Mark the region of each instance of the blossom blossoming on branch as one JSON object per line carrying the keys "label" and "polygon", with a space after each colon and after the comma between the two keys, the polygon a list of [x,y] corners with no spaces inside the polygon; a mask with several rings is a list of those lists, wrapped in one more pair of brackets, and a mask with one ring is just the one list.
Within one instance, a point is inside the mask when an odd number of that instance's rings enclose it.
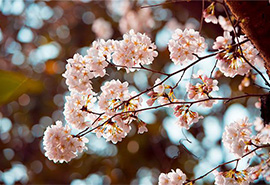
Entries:
{"label": "blossom blossoming on branch", "polygon": [[193,60],[195,56],[192,54],[197,54],[202,52],[206,49],[207,45],[204,38],[200,36],[198,32],[192,29],[186,29],[183,31],[180,29],[176,29],[172,36],[172,39],[168,41],[170,42],[168,44],[170,53],[170,57],[172,61],[176,64],[180,64],[182,65],[187,63],[187,61]]}
{"label": "blossom blossoming on branch", "polygon": [[246,170],[241,171],[231,170],[227,172],[219,172],[215,171],[213,172],[215,176],[215,185],[249,185],[250,183],[250,179]]}
{"label": "blossom blossoming on branch", "polygon": [[[139,66],[139,64],[143,65],[152,63],[154,59],[154,57],[157,57],[158,53],[158,52],[154,50],[156,49],[156,45],[153,43],[151,43],[151,39],[145,34],[137,33],[134,32],[134,30],[130,30],[128,33],[123,35],[123,40],[120,41],[116,43],[116,47],[114,52],[112,56],[113,60],[114,63],[121,66],[132,67]],[[127,71],[129,71],[128,68]]]}
{"label": "blossom blossoming on branch", "polygon": [[186,176],[180,169],[176,169],[175,171],[173,170],[167,174],[163,173],[160,174],[158,184],[161,185],[182,185],[186,180]]}
{"label": "blossom blossoming on branch", "polygon": [[198,116],[200,115],[196,112],[191,111],[189,106],[187,105],[177,105],[174,109],[174,115],[179,118],[178,119],[176,123],[178,125],[187,129],[194,123],[198,122],[199,120],[200,119],[204,117],[202,116]]}
{"label": "blossom blossoming on branch", "polygon": [[[230,32],[224,32],[224,36],[219,36],[216,38],[216,42],[214,44],[213,49],[217,49],[221,50],[226,48],[226,51],[220,53],[215,57],[218,59],[217,66],[222,73],[226,76],[229,77],[233,77],[236,75],[242,75],[242,76],[246,74],[250,71],[251,67],[245,60],[241,55],[243,52],[243,56],[253,65],[259,63],[260,63],[260,59],[258,56],[258,52],[251,43],[250,41],[241,44],[241,50],[238,46],[234,48],[232,48],[231,43],[232,43],[232,39],[229,33]],[[241,42],[245,40],[245,36],[241,35],[239,38],[235,38],[235,42]]]}
{"label": "blossom blossoming on branch", "polygon": [[[126,82],[122,83],[118,80],[112,80],[105,83],[101,88],[102,94],[98,97],[99,103],[98,101],[99,108],[106,113],[100,117],[99,121],[93,124],[92,127],[99,127],[94,131],[98,137],[104,137],[107,141],[111,141],[114,143],[121,141],[129,132],[131,128],[130,125],[131,121],[136,120],[138,115],[131,112],[138,109],[141,105],[142,100],[140,97],[131,99],[133,100],[128,101],[128,100],[137,93],[133,92],[129,93],[128,88],[128,83]],[[143,125],[139,124],[139,133],[144,133],[148,129]],[[123,106],[119,106],[125,101],[127,101]],[[116,114],[122,112],[127,112],[118,115]],[[108,120],[110,116],[114,116],[113,118]],[[95,120],[97,116],[92,118]],[[104,124],[100,126],[100,124]]]}
{"label": "blossom blossoming on branch", "polygon": [[209,23],[212,22],[213,24],[217,24],[218,23],[218,19],[216,17],[214,13],[215,11],[215,4],[214,2],[212,3],[203,11],[203,15],[205,22]]}
{"label": "blossom blossoming on branch", "polygon": [[[210,95],[209,94],[214,91],[218,91],[219,89],[217,85],[219,81],[209,78],[205,75],[203,73],[200,69],[197,74],[193,74],[193,78],[201,79],[202,83],[198,83],[195,85],[190,84],[192,83],[187,83],[187,95],[189,99],[200,100],[208,99]],[[211,107],[214,105],[212,104],[217,102],[213,100],[206,100],[208,101],[204,101],[197,104],[202,105],[206,107]]]}
{"label": "blossom blossoming on branch", "polygon": [[71,92],[71,94],[70,96],[66,96],[66,101],[64,109],[64,114],[66,121],[76,128],[79,129],[84,129],[88,126],[91,126],[85,122],[85,117],[87,117],[87,112],[82,109],[84,108],[89,111],[90,111],[96,101],[96,97],[94,97],[91,93],[90,95]]}
{"label": "blossom blossoming on branch", "polygon": [[49,126],[44,133],[43,143],[45,151],[45,155],[49,159],[54,161],[55,163],[58,162],[62,163],[63,162],[69,162],[69,161],[77,156],[77,153],[81,153],[84,149],[87,149],[85,145],[88,141],[88,139],[84,137],[75,137],[70,134],[71,129],[66,125],[65,127],[63,126],[61,121],[57,121],[55,125]]}
{"label": "blossom blossoming on branch", "polygon": [[236,122],[230,124],[225,127],[225,132],[224,132],[222,137],[222,141],[225,147],[229,149],[230,152],[235,154],[236,156],[240,157],[247,152],[250,151],[249,142],[251,139],[251,128],[250,128],[252,124],[250,123],[248,123],[248,119],[246,117],[245,119],[239,120]]}

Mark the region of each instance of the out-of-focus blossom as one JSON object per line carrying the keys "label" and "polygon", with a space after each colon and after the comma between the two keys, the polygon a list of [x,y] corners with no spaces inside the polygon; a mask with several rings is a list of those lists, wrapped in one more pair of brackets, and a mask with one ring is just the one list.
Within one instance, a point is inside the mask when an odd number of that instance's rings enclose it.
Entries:
{"label": "out-of-focus blossom", "polygon": [[224,16],[219,16],[218,19],[218,21],[224,31],[228,31],[229,32],[233,31],[233,27],[229,19],[227,18],[222,17]]}
{"label": "out-of-focus blossom", "polygon": [[97,38],[107,39],[111,38],[111,37],[113,34],[113,30],[111,25],[110,22],[107,21],[102,18],[100,18],[96,19],[93,23],[92,27],[92,31],[95,33]]}
{"label": "out-of-focus blossom", "polygon": [[141,9],[136,12],[132,10],[130,10],[123,16],[119,22],[119,27],[122,34],[126,33],[127,32],[131,29],[132,29],[136,32],[150,32],[151,28],[153,28],[155,24],[154,20],[152,17],[152,12],[150,8],[143,8],[145,9]]}

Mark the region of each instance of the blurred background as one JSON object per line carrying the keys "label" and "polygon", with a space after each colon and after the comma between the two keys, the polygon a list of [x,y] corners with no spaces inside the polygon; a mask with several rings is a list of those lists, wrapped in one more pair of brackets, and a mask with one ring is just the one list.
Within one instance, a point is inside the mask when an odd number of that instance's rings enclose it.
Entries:
{"label": "blurred background", "polygon": [[[183,130],[175,124],[176,120],[171,109],[163,109],[141,113],[140,117],[147,123],[148,132],[141,135],[136,134],[136,127],[132,125],[133,129],[125,139],[116,145],[105,142],[104,138],[99,139],[93,134],[88,135],[89,141],[87,151],[69,163],[56,164],[45,157],[42,142],[43,131],[57,120],[64,120],[63,114],[64,98],[68,93],[65,81],[61,74],[65,71],[66,60],[76,53],[84,54],[93,41],[98,38],[111,39],[122,39],[122,34],[132,29],[138,32],[146,33],[157,44],[159,55],[150,67],[156,70],[172,72],[182,67],[176,66],[170,61],[167,46],[168,41],[176,28],[192,28],[199,31],[202,9],[202,1],[196,1],[185,2],[179,1],[167,2],[160,0],[141,0],[137,1],[119,0],[93,1],[89,0],[73,1],[67,1],[1,0],[0,5],[0,175],[0,183],[9,184],[131,184],[156,184],[160,173],[167,173],[172,169],[180,168],[187,174],[188,178],[196,178],[221,163],[234,157],[221,146],[221,138],[224,125],[246,116],[252,121],[261,114],[254,104],[259,100],[255,98],[242,99],[225,104],[221,101],[211,109],[194,107],[194,109],[205,117],[193,126],[189,131]],[[108,75],[94,81],[94,88],[98,91],[102,83],[107,80],[116,79],[129,82],[131,90],[139,92],[154,84],[156,78],[165,78],[158,75],[143,71],[126,74],[124,70],[116,70],[108,67]],[[220,89],[215,95],[224,97],[237,96],[245,92],[254,93],[263,92],[258,88],[250,87],[244,88],[242,92],[238,90],[243,77],[238,76],[233,79],[226,78],[221,75],[217,75]],[[184,78],[177,90],[176,94],[179,99],[185,99],[185,84],[190,81],[191,74],[202,68],[209,75],[215,63],[215,58],[210,58],[203,61],[185,73]],[[205,37],[210,49],[216,37],[223,34],[221,26],[204,23],[202,29],[201,34]],[[213,184],[213,176],[209,175],[197,184]],[[168,84],[175,84],[181,74],[168,80]],[[222,8],[216,6],[216,15],[225,15]],[[161,3],[163,5],[140,8],[146,5],[156,5]],[[238,168],[244,168],[247,162],[243,162]],[[262,84],[259,78],[255,83]],[[210,4],[206,2],[205,7]],[[206,51],[205,55],[210,53]]]}

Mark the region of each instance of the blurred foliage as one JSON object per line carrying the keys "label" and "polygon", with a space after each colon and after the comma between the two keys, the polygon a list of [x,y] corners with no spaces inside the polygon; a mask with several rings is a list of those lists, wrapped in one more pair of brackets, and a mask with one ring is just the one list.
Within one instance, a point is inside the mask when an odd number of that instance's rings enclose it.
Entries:
{"label": "blurred foliage", "polygon": [[41,82],[30,78],[28,78],[24,75],[20,73],[11,72],[5,71],[0,70],[0,84],[5,84],[5,86],[0,89],[0,105],[6,103],[16,100],[19,96],[25,93],[39,93],[43,90],[42,84]]}

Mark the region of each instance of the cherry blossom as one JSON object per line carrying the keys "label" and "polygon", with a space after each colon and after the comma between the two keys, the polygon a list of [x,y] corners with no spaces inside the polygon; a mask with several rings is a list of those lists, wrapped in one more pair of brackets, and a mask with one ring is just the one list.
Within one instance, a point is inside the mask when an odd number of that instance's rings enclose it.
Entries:
{"label": "cherry blossom", "polygon": [[213,49],[225,49],[228,45],[232,43],[232,38],[230,34],[230,33],[225,31],[223,34],[223,38],[222,36],[219,36],[217,37],[215,43],[214,41]]}
{"label": "cherry blossom", "polygon": [[111,25],[110,22],[107,21],[102,18],[97,18],[99,19],[95,19],[92,25],[92,29],[95,34],[96,34],[97,38],[107,39],[111,38],[112,34],[113,34],[113,30]]}
{"label": "cherry blossom", "polygon": [[241,171],[231,170],[232,171],[224,172],[220,172],[214,171],[213,173],[215,176],[215,185],[249,185],[250,181],[249,177],[246,170]]}
{"label": "cherry blossom", "polygon": [[[114,143],[121,141],[129,132],[131,128],[130,124],[133,120],[137,120],[137,114],[131,112],[140,108],[142,99],[139,97],[128,100],[137,93],[133,92],[129,93],[128,88],[128,83],[126,82],[121,83],[119,80],[112,80],[105,83],[101,88],[102,92],[98,98],[99,102],[98,101],[99,108],[105,113],[91,126],[96,129],[92,132],[96,132],[97,137],[104,137],[107,141],[111,141]],[[140,128],[140,134],[148,129],[144,125],[138,125],[145,128]],[[97,116],[93,116],[92,120],[95,120]],[[123,106],[119,105],[123,104]],[[123,114],[117,114],[122,113]]]}
{"label": "cherry blossom", "polygon": [[208,8],[203,11],[203,15],[205,22],[209,23],[212,22],[213,24],[217,24],[218,22],[218,20],[214,14],[215,8],[215,3],[212,3],[211,5],[207,7]]}
{"label": "cherry blossom", "polygon": [[250,150],[249,144],[248,144],[251,139],[251,128],[250,128],[252,124],[250,123],[248,123],[248,119],[246,117],[245,119],[239,120],[230,124],[225,127],[225,132],[224,132],[222,137],[222,141],[224,145],[230,152],[235,154],[236,156],[240,157],[244,154]]}
{"label": "cherry blossom", "polygon": [[91,110],[93,108],[95,101],[96,103],[96,98],[91,94],[89,95],[85,94],[81,94],[73,92],[72,91],[70,96],[66,96],[66,101],[64,110],[64,114],[66,121],[76,128],[79,129],[83,129],[90,125],[85,121],[85,119],[88,113],[86,112]]}
{"label": "cherry blossom", "polygon": [[116,47],[115,51],[112,56],[115,64],[124,66],[129,67],[139,66],[140,63],[142,65],[147,64],[151,64],[154,59],[158,55],[157,51],[155,51],[156,47],[155,44],[151,43],[151,39],[147,36],[144,34],[139,33],[135,33],[134,30],[130,30],[128,33],[123,35],[123,40],[120,41],[116,43]]}
{"label": "cherry blossom", "polygon": [[[217,66],[224,75],[228,77],[233,77],[238,74],[238,75],[242,75],[242,76],[246,74],[250,71],[251,67],[245,60],[241,55],[242,52],[244,57],[253,65],[258,61],[259,62],[260,60],[257,55],[258,55],[258,52],[251,43],[250,41],[241,44],[241,49],[238,47],[234,50],[231,49],[230,41],[230,37],[228,33],[224,33],[224,37],[218,37],[216,42],[215,43],[213,48],[221,49],[223,48],[227,48],[226,51],[219,53],[216,57],[218,60]],[[237,40],[235,37],[235,42],[241,42],[245,40],[245,36],[241,35]]]}
{"label": "cherry blossom", "polygon": [[77,137],[73,136],[70,134],[71,130],[68,125],[64,126],[63,126],[61,121],[56,121],[56,125],[52,125],[48,127],[44,133],[43,142],[44,147],[45,151],[45,155],[49,160],[53,160],[55,163],[58,162],[62,163],[63,162],[69,162],[69,161],[77,156],[77,153],[81,153],[84,149],[87,149],[85,145],[88,141],[87,138],[83,137]]}
{"label": "cherry blossom", "polygon": [[198,116],[200,115],[196,112],[191,111],[189,106],[187,105],[177,105],[174,109],[174,114],[177,118],[178,116],[178,122],[177,120],[176,124],[187,129],[189,129],[192,124],[198,122],[199,120],[200,119],[204,117],[200,116]]}
{"label": "cherry blossom", "polygon": [[158,184],[161,185],[182,185],[186,180],[186,176],[180,169],[176,169],[175,171],[173,170],[167,174],[161,173],[159,177],[159,181]]}
{"label": "cherry blossom", "polygon": [[[198,73],[193,75],[193,78],[198,79],[202,81],[202,83],[198,83],[195,85],[190,84],[192,83],[187,83],[187,95],[189,99],[202,100],[208,99],[210,97],[210,93],[214,91],[218,91],[219,89],[217,85],[218,83],[218,81],[207,77],[207,76],[203,74],[203,71],[199,70]],[[212,100],[206,100],[208,101],[205,101],[198,103],[198,105],[202,105],[206,107],[212,107],[215,102],[216,104],[216,101]]]}
{"label": "cherry blossom", "polygon": [[193,60],[195,56],[192,54],[197,54],[202,52],[206,49],[207,45],[204,38],[200,36],[198,32],[192,29],[186,29],[183,31],[180,29],[176,29],[172,36],[172,39],[168,41],[170,42],[168,44],[170,53],[170,57],[172,61],[176,64],[180,64],[182,65],[187,63],[187,61]]}
{"label": "cherry blossom", "polygon": [[231,24],[230,20],[227,18],[222,17],[224,16],[219,16],[218,19],[218,21],[224,31],[228,31],[229,32],[233,31],[233,26]]}
{"label": "cherry blossom", "polygon": [[153,28],[155,24],[155,22],[151,14],[152,14],[152,12],[150,8],[144,8],[146,9],[141,9],[137,11],[130,10],[123,16],[122,17],[119,22],[119,28],[121,32],[123,34],[127,32],[131,29],[132,29],[136,32],[149,32],[149,30]]}

